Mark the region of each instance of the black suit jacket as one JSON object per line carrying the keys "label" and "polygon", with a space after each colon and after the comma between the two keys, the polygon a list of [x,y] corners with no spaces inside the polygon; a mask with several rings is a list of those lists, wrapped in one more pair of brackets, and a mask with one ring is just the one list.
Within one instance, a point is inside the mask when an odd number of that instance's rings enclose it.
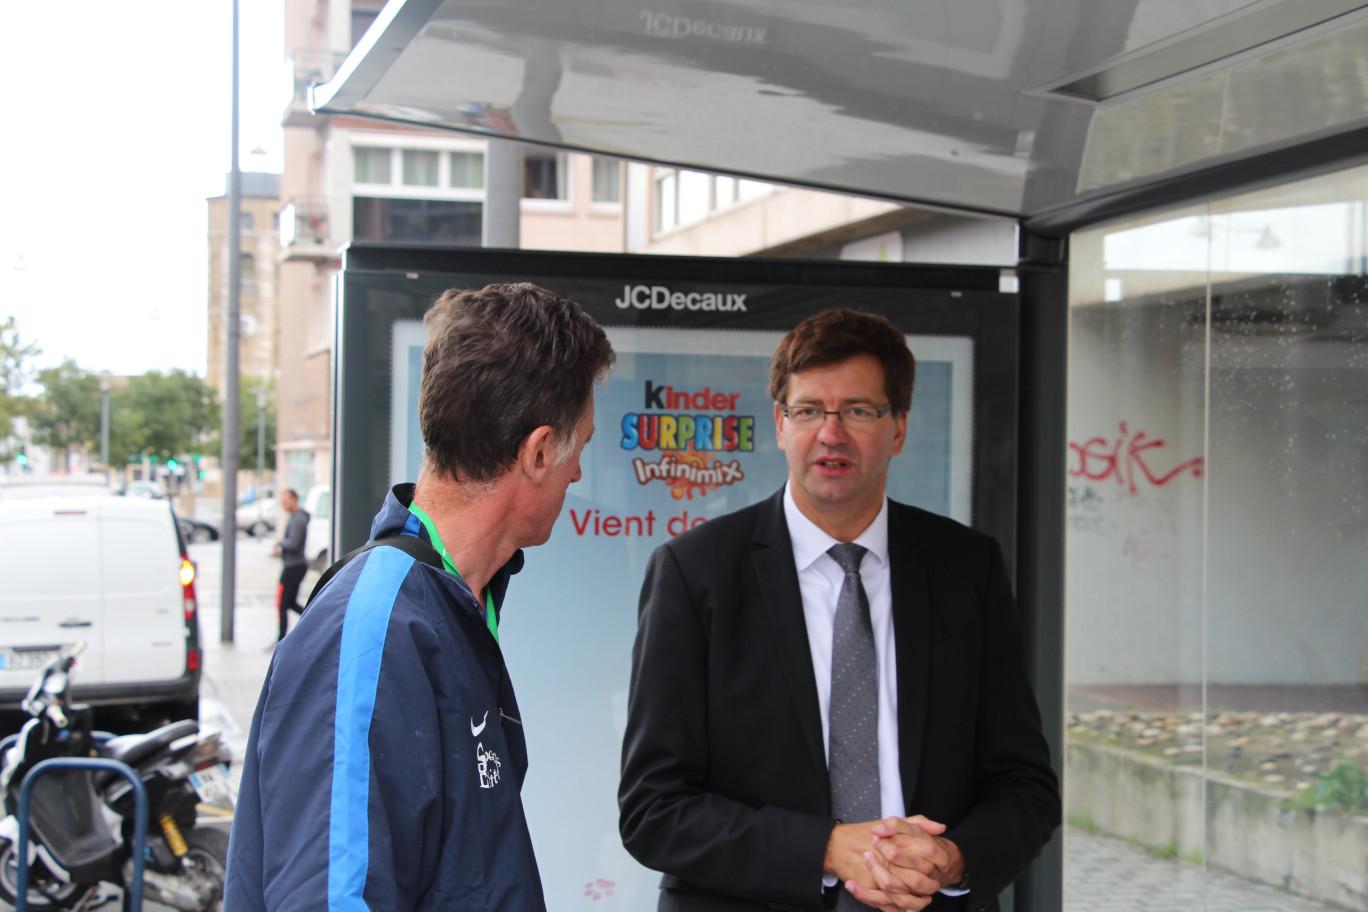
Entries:
{"label": "black suit jacket", "polygon": [[[781,491],[766,501],[711,521],[660,546],[650,560],[641,595],[619,795],[621,835],[629,852],[647,866],[663,872],[661,909],[825,908],[834,900],[820,889],[825,848],[833,824],[815,678]],[[927,511],[889,502],[889,548],[897,668],[900,769],[907,812],[943,822],[965,857],[972,890],[965,904],[937,897],[930,908],[996,909],[996,896],[1039,852],[1060,821],[1060,795],[1025,668],[1022,635],[1000,550],[992,539]]]}

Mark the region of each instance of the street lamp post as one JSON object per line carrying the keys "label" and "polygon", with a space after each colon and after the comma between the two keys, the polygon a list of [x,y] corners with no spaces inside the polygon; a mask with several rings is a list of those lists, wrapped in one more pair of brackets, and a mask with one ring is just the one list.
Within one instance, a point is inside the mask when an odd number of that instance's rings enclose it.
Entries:
{"label": "street lamp post", "polygon": [[101,371],[100,380],[100,390],[102,397],[101,420],[101,462],[105,469],[107,480],[110,475],[109,452],[110,410],[110,395],[112,387],[112,379],[110,370]]}
{"label": "street lamp post", "polygon": [[269,391],[267,387],[256,387],[253,391],[256,395],[258,414],[257,469],[256,487],[258,501],[261,500],[264,489],[264,479],[263,475],[264,465],[265,417]]}
{"label": "street lamp post", "polygon": [[221,540],[223,545],[220,629],[220,643],[233,643],[235,632],[237,475],[239,465],[239,412],[241,245],[241,180],[239,154],[240,29],[239,0],[232,0],[232,67],[228,236],[228,296],[225,320],[226,337],[224,418],[222,437],[223,498],[224,510]]}

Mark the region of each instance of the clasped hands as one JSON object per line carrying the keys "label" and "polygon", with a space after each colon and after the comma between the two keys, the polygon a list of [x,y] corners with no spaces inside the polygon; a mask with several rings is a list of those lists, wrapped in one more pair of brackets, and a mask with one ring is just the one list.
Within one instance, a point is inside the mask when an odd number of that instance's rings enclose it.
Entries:
{"label": "clasped hands", "polygon": [[896,817],[856,824],[836,824],[829,838],[823,870],[838,877],[856,900],[887,912],[923,909],[941,888],[959,883],[964,876],[964,859],[957,846],[943,836],[946,826],[919,815],[906,818]]}

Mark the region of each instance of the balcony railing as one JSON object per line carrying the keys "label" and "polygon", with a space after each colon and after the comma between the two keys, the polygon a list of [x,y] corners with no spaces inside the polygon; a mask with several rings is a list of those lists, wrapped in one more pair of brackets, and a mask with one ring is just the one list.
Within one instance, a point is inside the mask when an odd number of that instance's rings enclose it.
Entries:
{"label": "balcony railing", "polygon": [[332,78],[346,54],[340,52],[321,50],[296,50],[286,60],[286,77],[289,88],[288,101],[282,116],[282,126],[314,126],[319,118],[308,111],[308,89],[311,84],[324,83]]}
{"label": "balcony railing", "polygon": [[281,255],[282,261],[299,260],[329,260],[338,258],[337,246],[330,240],[328,210],[326,202],[322,200],[296,197],[288,201],[281,211],[279,223]]}

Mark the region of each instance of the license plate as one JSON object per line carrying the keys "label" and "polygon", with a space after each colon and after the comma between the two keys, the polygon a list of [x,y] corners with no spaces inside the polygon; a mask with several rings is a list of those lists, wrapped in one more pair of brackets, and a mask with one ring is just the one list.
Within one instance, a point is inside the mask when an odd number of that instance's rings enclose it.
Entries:
{"label": "license plate", "polygon": [[5,648],[0,648],[0,671],[32,670],[41,668],[54,658],[59,655],[59,650],[20,650]]}
{"label": "license plate", "polygon": [[236,791],[229,776],[227,764],[220,763],[198,771],[190,775],[189,780],[196,792],[202,804],[229,809],[234,807],[236,799]]}

